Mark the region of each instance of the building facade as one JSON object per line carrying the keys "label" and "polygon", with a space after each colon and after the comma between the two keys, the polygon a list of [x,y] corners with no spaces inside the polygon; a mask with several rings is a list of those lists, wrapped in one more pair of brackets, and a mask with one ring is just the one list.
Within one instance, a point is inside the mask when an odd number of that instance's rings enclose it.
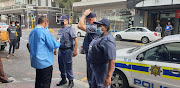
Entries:
{"label": "building facade", "polygon": [[46,16],[49,20],[50,22],[49,27],[51,28],[55,28],[60,27],[60,26],[57,20],[64,12],[64,8],[59,8],[59,5],[57,4],[52,0],[9,0],[5,1],[0,1],[0,22],[4,22],[8,24],[9,24],[10,21],[19,21],[22,28],[34,28],[37,23],[37,19],[41,16]]}
{"label": "building facade", "polygon": [[[131,27],[129,26],[133,24],[134,9],[128,9],[127,6],[126,0],[82,0],[81,2],[77,2],[73,3],[73,7],[74,11],[76,11],[80,13],[79,15],[79,19],[82,15],[81,14],[87,9],[91,9],[92,11],[96,13],[97,17],[97,19],[98,21],[103,18],[106,18],[110,20],[111,24],[111,31],[119,31],[126,30],[124,29]],[[80,19],[75,20],[78,22],[79,20]]]}
{"label": "building facade", "polygon": [[173,27],[173,31],[172,34],[179,34],[180,32],[180,0],[144,0],[140,2],[135,5],[136,13],[135,17],[134,17],[135,19],[134,24],[135,22],[134,26],[143,26],[148,28],[153,31],[154,31],[154,30],[159,23],[165,31],[166,26],[168,22],[172,22],[171,23]]}

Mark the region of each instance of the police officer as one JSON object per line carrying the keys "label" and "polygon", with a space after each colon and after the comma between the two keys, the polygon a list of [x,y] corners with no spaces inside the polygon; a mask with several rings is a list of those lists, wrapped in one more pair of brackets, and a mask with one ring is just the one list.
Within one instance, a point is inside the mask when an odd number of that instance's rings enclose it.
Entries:
{"label": "police officer", "polygon": [[[87,9],[84,13],[84,15],[82,16],[80,21],[78,25],[78,28],[86,32],[87,33],[84,39],[83,46],[83,50],[85,50],[86,56],[87,70],[87,77],[90,88],[91,88],[91,82],[92,72],[90,68],[90,64],[88,58],[87,60],[88,53],[89,45],[92,40],[98,36],[96,33],[97,26],[93,24],[95,23],[92,22],[96,22],[96,15],[95,13],[90,11],[90,9]],[[85,22],[85,18],[86,20],[86,25],[84,24]]]}
{"label": "police officer", "polygon": [[20,46],[20,39],[22,36],[22,31],[20,25],[19,27],[19,22],[17,20],[15,23],[15,26],[17,30],[17,40],[16,51],[18,51]]}
{"label": "police officer", "polygon": [[15,52],[17,37],[17,29],[15,27],[15,23],[16,22],[12,21],[10,22],[10,26],[7,30],[8,37],[8,41],[10,45],[9,48],[9,52],[7,57],[9,57],[10,56],[12,47],[13,47],[13,53],[12,51],[14,57],[15,56],[14,52]]}
{"label": "police officer", "polygon": [[[62,80],[56,85],[59,86],[60,86],[67,83],[66,76],[69,80],[69,84],[67,88],[72,88],[74,85],[73,79],[74,79],[72,67],[72,55],[74,58],[77,54],[78,41],[76,33],[74,29],[69,25],[68,24],[68,17],[66,15],[62,15],[60,19],[62,28],[61,27],[58,33],[59,36],[60,34],[60,40],[61,46],[59,47],[58,56],[59,69],[61,73],[61,76]],[[73,48],[74,46],[73,42],[75,41],[75,48]]]}
{"label": "police officer", "polygon": [[103,19],[98,22],[93,22],[98,25],[96,26],[98,27],[96,31],[96,32],[99,36],[99,37],[95,39],[91,42],[89,47],[88,58],[90,62],[90,66],[92,70],[92,74],[91,87],[94,88],[101,88],[110,87],[111,81],[111,77],[115,66],[116,52],[116,46],[115,41],[112,35],[113,34],[108,33],[108,32],[110,28],[110,24],[109,20],[105,19]]}

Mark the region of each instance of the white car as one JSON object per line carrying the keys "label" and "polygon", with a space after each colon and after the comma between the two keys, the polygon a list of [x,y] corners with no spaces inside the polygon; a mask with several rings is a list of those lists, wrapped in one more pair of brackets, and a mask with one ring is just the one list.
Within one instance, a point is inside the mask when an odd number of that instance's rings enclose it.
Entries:
{"label": "white car", "polygon": [[86,32],[79,29],[76,31],[78,37],[81,37],[86,35]]}
{"label": "white car", "polygon": [[140,88],[180,88],[180,35],[171,35],[173,36],[168,36],[140,47],[134,48],[130,48],[119,50],[117,52],[117,57],[115,66],[115,70],[112,79],[112,88],[127,88],[131,87]]}
{"label": "white car", "polygon": [[140,41],[143,43],[148,43],[148,42],[157,40],[161,38],[161,33],[155,32],[150,31],[150,30],[145,27],[133,27],[128,29],[127,29],[123,31],[117,32],[113,35],[116,40],[119,41],[123,39],[129,40],[133,40]]}
{"label": "white car", "polygon": [[0,31],[7,31],[7,28],[10,26],[5,23],[0,23]]}

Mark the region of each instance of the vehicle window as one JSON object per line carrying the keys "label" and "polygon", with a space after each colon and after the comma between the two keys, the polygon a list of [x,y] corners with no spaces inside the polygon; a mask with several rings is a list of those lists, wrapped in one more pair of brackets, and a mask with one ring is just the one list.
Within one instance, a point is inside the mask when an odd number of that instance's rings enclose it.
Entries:
{"label": "vehicle window", "polygon": [[140,49],[141,49],[141,48],[146,46],[160,41],[161,40],[162,40],[162,38],[157,40],[152,42],[151,42],[142,46],[131,49],[126,52],[128,53],[132,53]]}
{"label": "vehicle window", "polygon": [[148,50],[144,52],[144,60],[160,61],[170,62],[179,63],[180,63],[180,54],[179,56],[180,52],[180,43],[168,43],[170,44],[161,45]]}
{"label": "vehicle window", "polygon": [[0,25],[6,25],[6,23],[0,23]]}
{"label": "vehicle window", "polygon": [[142,28],[137,28],[136,31],[139,32],[146,32],[146,30]]}
{"label": "vehicle window", "polygon": [[135,32],[135,28],[129,28],[131,29],[128,29],[124,32]]}

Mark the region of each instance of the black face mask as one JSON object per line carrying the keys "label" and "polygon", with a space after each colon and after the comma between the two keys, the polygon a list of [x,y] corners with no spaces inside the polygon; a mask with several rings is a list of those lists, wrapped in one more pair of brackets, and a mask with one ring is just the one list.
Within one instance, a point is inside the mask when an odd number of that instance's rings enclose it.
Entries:
{"label": "black face mask", "polygon": [[64,22],[61,22],[60,25],[63,26],[64,26]]}

